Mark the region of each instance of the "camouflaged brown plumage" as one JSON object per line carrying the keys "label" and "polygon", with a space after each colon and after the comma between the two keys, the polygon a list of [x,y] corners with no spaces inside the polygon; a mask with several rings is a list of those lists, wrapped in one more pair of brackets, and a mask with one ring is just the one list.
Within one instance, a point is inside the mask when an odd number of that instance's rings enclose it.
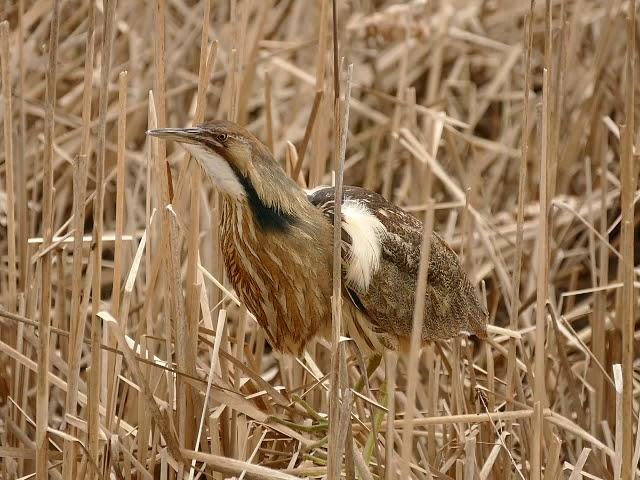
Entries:
{"label": "camouflaged brown plumage", "polygon": [[[334,188],[319,187],[311,191],[302,190],[280,167],[264,144],[242,127],[227,121],[215,121],[192,128],[151,130],[150,135],[177,141],[189,151],[222,195],[221,245],[228,277],[239,296],[265,330],[272,345],[282,351],[299,354],[310,339],[317,335],[329,335],[331,321],[331,279]],[[347,334],[366,352],[406,348],[411,331],[423,228],[419,220],[375,193],[358,187],[345,187],[342,208],[343,317]],[[437,234],[432,233],[422,337],[423,342],[445,340],[467,332],[485,339],[487,314],[455,253]]]}

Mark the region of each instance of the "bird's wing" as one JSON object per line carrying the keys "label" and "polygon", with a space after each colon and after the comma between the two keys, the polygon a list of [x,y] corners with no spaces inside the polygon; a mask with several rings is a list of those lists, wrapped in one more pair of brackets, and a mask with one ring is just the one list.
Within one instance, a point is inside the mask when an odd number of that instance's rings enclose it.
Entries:
{"label": "bird's wing", "polygon": [[[411,332],[423,228],[422,223],[415,217],[389,202],[380,195],[362,188],[347,186],[344,190],[344,198],[342,207],[343,275],[346,290],[351,301],[368,316],[374,330],[399,336],[409,336]],[[434,232],[432,235],[423,327],[423,340],[438,340],[454,337],[465,331],[482,337],[486,335],[486,311],[479,301],[475,289],[463,269],[454,251]],[[307,193],[309,200],[324,213],[328,220],[333,222],[334,187],[321,187]]]}

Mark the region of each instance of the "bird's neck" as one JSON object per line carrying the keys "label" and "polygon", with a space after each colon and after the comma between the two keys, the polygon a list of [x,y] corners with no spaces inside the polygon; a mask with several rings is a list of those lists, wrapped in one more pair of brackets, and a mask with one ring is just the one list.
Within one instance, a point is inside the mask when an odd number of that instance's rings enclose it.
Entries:
{"label": "bird's neck", "polygon": [[[240,200],[223,196],[220,240],[227,275],[240,298],[247,306],[267,333],[270,341],[275,348],[297,354],[308,339],[315,335],[330,315],[327,300],[329,296],[331,236],[328,224],[312,206],[301,189],[283,182],[279,187],[279,192],[290,192],[285,203],[263,198],[252,184],[243,185],[247,194]],[[283,328],[290,323],[297,327],[288,332]]]}
{"label": "bird's neck", "polygon": [[317,219],[318,212],[310,203],[305,192],[290,178],[275,160],[271,157],[269,152],[254,152],[254,155],[263,155],[267,157],[258,162],[254,162],[253,167],[250,172],[244,175],[236,172],[244,194],[241,198],[228,199],[238,204],[236,206],[246,211],[253,219],[258,227],[270,233],[286,233],[294,224],[309,223],[314,223]]}

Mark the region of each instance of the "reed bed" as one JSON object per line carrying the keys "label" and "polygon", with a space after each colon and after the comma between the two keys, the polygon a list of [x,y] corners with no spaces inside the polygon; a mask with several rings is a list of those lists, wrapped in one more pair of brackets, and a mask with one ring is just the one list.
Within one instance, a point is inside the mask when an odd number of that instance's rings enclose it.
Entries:
{"label": "reed bed", "polygon": [[[634,0],[445,1],[321,0],[151,0],[146,2],[58,0],[11,0],[0,7],[2,151],[0,155],[0,478],[241,478],[596,479],[640,479],[639,386],[640,191],[637,182],[640,150],[637,5]],[[182,150],[144,136],[147,128],[188,125],[212,118],[234,119],[261,137],[294,180],[308,187],[332,182],[334,178],[373,189],[427,221],[459,254],[486,302],[492,327],[489,342],[462,338],[402,354],[388,353],[366,381],[367,362],[335,328],[332,339],[316,339],[299,359],[272,351],[250,313],[238,301],[225,280],[218,244],[219,198]]]}

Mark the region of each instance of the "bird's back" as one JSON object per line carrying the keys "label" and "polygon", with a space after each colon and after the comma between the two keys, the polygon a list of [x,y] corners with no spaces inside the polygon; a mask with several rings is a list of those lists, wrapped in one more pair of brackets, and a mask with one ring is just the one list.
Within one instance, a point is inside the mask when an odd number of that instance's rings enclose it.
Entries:
{"label": "bird's back", "polygon": [[[384,338],[384,343],[401,343],[411,335],[412,323],[419,266],[423,227],[419,220],[375,193],[359,187],[344,187],[343,226],[345,289],[348,297],[370,323],[373,330]],[[422,336],[423,341],[444,340],[468,332],[482,338],[486,336],[487,312],[479,300],[475,289],[461,265],[454,251],[434,232],[431,238],[431,245]],[[380,248],[377,264],[369,271],[371,275],[367,282],[355,281],[348,274],[356,253],[362,255],[362,245],[357,247],[358,252],[354,252],[354,235],[367,235],[366,227],[374,228],[378,243],[369,241],[370,248]],[[324,212],[328,220],[333,220],[334,187],[317,188],[309,194],[309,201]],[[358,205],[356,217],[350,205]],[[360,228],[349,228],[350,223],[357,223]],[[375,251],[370,257],[376,259]]]}

